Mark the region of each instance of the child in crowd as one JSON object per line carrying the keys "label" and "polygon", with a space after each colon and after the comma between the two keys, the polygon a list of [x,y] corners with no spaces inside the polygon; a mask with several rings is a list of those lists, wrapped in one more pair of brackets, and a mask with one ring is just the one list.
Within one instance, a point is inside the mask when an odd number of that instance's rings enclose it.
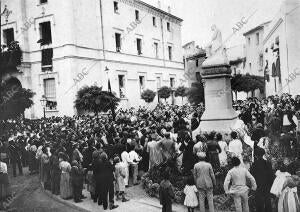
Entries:
{"label": "child in crowd", "polygon": [[194,212],[194,208],[198,206],[197,191],[198,193],[198,191],[195,185],[193,177],[189,177],[187,181],[187,185],[185,186],[184,191],[185,196],[184,205],[187,206],[188,210],[188,212]]}
{"label": "child in crowd", "polygon": [[118,156],[114,158],[115,170],[115,176],[116,180],[115,187],[116,192],[117,200],[120,200],[122,197],[122,202],[126,202],[129,200],[125,198],[125,179],[126,175],[125,164],[124,164],[121,162],[119,157]]}
{"label": "child in crowd", "polygon": [[82,198],[83,180],[83,173],[82,168],[81,168],[76,160],[75,159],[72,163],[71,174],[71,178],[73,190],[73,194],[74,202],[77,203],[82,202],[81,196]]}
{"label": "child in crowd", "polygon": [[165,171],[163,175],[163,179],[160,184],[159,191],[160,204],[162,205],[162,212],[172,212],[172,200],[175,196],[173,188],[171,182],[169,181],[170,175],[168,171]]}
{"label": "child in crowd", "polygon": [[290,177],[291,175],[292,174],[288,173],[284,164],[281,164],[280,168],[276,172],[276,177],[271,188],[270,193],[276,196],[277,197],[279,197],[283,189],[284,182],[286,181],[287,177]]}

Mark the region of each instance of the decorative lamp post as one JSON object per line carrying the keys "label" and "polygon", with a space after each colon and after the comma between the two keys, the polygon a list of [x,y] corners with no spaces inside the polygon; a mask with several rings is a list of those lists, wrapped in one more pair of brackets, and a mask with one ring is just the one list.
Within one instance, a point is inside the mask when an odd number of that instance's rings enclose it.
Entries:
{"label": "decorative lamp post", "polygon": [[46,99],[45,95],[43,95],[41,100],[40,101],[43,108],[44,120],[46,118],[46,114],[45,113],[46,109],[47,97]]}

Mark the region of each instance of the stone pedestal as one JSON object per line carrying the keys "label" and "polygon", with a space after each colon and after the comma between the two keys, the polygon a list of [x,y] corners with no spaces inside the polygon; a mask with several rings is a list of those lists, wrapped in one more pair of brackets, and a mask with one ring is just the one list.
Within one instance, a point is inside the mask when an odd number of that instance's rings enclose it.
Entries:
{"label": "stone pedestal", "polygon": [[205,111],[201,119],[200,126],[194,131],[197,135],[200,131],[203,132],[208,132],[215,131],[224,133],[232,131],[235,127],[237,123],[238,119],[238,115],[232,106],[231,76],[231,71],[229,63],[226,56],[220,55],[219,56],[207,59],[203,64],[203,69],[202,76],[204,84],[205,100]]}

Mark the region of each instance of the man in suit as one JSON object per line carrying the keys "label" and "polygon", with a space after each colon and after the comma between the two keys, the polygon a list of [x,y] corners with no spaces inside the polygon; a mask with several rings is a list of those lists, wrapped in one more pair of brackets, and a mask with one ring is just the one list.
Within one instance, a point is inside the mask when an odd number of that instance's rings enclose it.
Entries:
{"label": "man in suit", "polygon": [[270,162],[263,159],[263,157],[265,153],[264,149],[258,147],[256,151],[256,158],[257,158],[253,164],[250,171],[253,176],[254,177],[257,184],[257,189],[255,195],[255,203],[256,211],[263,212],[267,212],[272,211],[271,203],[270,190],[273,183],[274,177],[275,177],[273,172],[271,163]]}
{"label": "man in suit", "polygon": [[207,197],[209,208],[209,212],[214,212],[213,197],[213,188],[216,184],[216,181],[214,173],[211,164],[205,161],[206,155],[204,152],[198,152],[197,155],[199,159],[199,162],[194,165],[194,177],[199,194],[199,200],[200,212],[205,212],[205,197]]}
{"label": "man in suit", "polygon": [[13,176],[16,177],[16,165],[18,165],[19,173],[21,175],[23,175],[21,159],[20,152],[14,141],[11,140],[9,143],[8,150],[10,159],[12,164],[13,172]]}
{"label": "man in suit", "polygon": [[176,152],[175,147],[175,143],[172,139],[171,141],[170,133],[168,132],[167,131],[164,135],[164,137],[159,143],[160,146],[162,150],[164,158],[164,161],[167,161],[171,159],[175,156]]}

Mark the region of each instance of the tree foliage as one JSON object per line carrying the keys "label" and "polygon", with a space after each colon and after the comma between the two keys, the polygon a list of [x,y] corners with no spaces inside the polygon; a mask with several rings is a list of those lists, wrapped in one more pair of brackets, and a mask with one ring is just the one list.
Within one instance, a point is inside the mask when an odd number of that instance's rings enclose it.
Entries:
{"label": "tree foliage", "polygon": [[74,103],[77,110],[80,111],[84,111],[93,112],[97,114],[100,112],[106,112],[111,109],[116,109],[120,101],[121,100],[114,95],[114,94],[107,91],[103,91],[101,87],[93,86],[89,86],[91,87],[84,87],[79,90],[77,94],[76,99]]}
{"label": "tree foliage", "polygon": [[156,94],[155,92],[149,89],[148,89],[144,91],[143,91],[141,95],[141,97],[146,103],[150,103],[153,102],[154,98],[155,98]]}
{"label": "tree foliage", "polygon": [[158,96],[161,98],[165,99],[165,100],[171,96],[172,90],[170,87],[164,86],[162,87],[158,90]]}
{"label": "tree foliage", "polygon": [[175,91],[175,97],[179,97],[178,96],[183,98],[183,97],[187,96],[187,91],[188,89],[187,88],[183,86],[179,86]]}
{"label": "tree foliage", "polygon": [[4,119],[15,118],[19,116],[24,113],[25,109],[29,108],[34,104],[32,100],[32,99],[35,94],[35,93],[28,89],[25,89],[21,87],[16,85],[12,86],[10,86],[3,84],[4,85],[0,85],[0,119]]}
{"label": "tree foliage", "polygon": [[205,101],[204,96],[204,88],[202,83],[200,82],[195,82],[197,83],[193,83],[190,89],[188,89],[187,94],[188,100],[191,104],[196,105],[200,103]]}
{"label": "tree foliage", "polygon": [[242,92],[240,91],[247,92],[253,91],[257,89],[258,89],[262,92],[264,89],[264,78],[260,76],[250,75],[248,74],[244,75],[238,74],[233,77],[231,81],[231,86],[233,91]]}

